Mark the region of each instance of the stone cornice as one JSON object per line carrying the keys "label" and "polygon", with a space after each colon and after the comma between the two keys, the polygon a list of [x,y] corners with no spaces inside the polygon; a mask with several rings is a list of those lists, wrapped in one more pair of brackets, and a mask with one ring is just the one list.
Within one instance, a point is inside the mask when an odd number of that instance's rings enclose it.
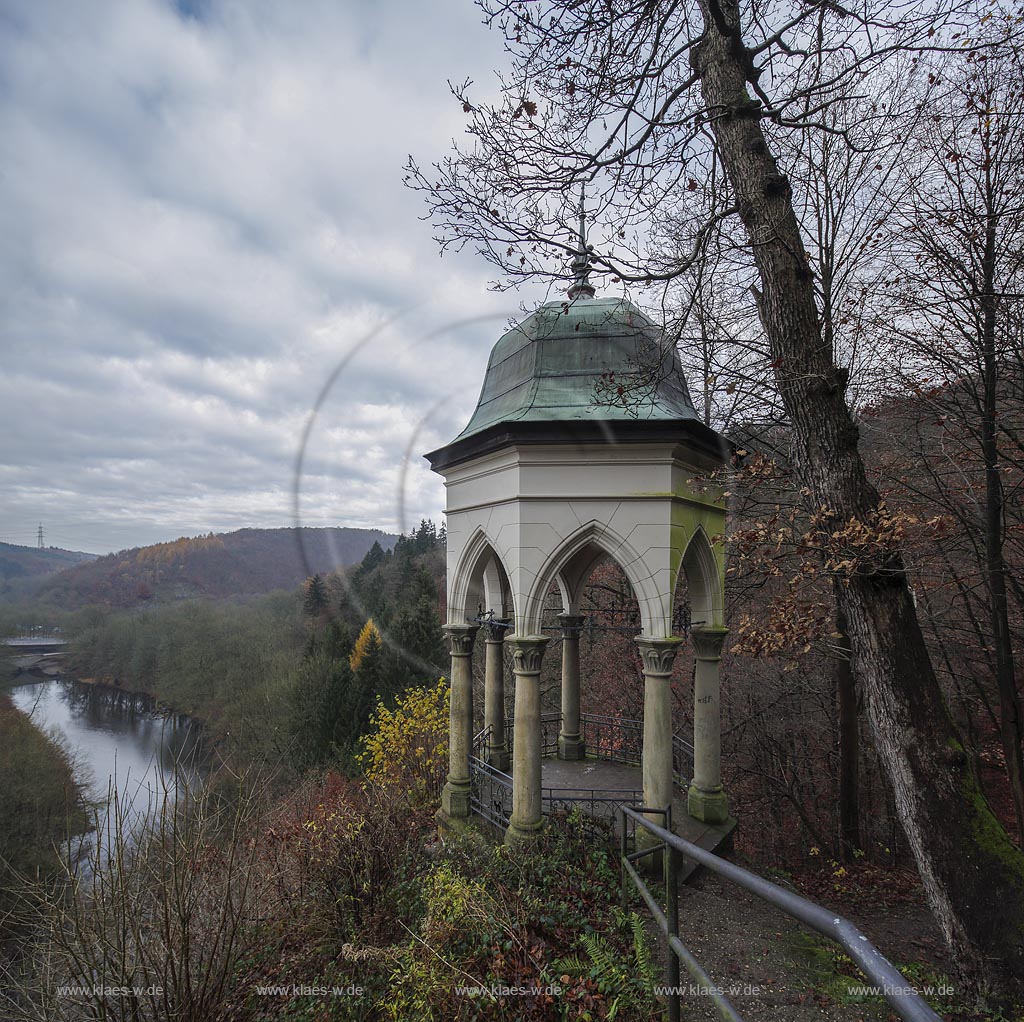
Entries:
{"label": "stone cornice", "polygon": [[648,420],[587,420],[527,421],[499,423],[425,455],[434,471],[441,472],[471,459],[519,444],[576,444],[587,443],[610,444],[665,442],[675,442],[702,456],[715,465],[727,462],[730,451],[729,442],[697,419]]}
{"label": "stone cornice", "polygon": [[450,506],[445,510],[448,515],[464,513],[511,504],[536,502],[555,503],[598,501],[662,501],[693,506],[719,514],[725,515],[724,502],[716,502],[711,499],[703,499],[683,493],[633,493],[627,494],[612,492],[599,493],[569,494],[519,494],[498,499],[459,506]]}

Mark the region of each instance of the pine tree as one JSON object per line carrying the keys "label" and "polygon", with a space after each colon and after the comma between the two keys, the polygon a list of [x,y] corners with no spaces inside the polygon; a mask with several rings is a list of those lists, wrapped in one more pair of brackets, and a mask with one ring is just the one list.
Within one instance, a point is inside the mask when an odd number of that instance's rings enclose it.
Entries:
{"label": "pine tree", "polygon": [[303,609],[305,614],[311,618],[320,618],[327,610],[329,603],[329,598],[327,588],[323,579],[318,573],[306,579],[303,589]]}

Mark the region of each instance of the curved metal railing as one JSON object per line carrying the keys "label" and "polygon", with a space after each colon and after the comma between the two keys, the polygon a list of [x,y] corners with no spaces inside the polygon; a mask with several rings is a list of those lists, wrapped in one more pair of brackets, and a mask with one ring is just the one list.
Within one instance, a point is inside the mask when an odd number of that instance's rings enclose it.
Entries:
{"label": "curved metal railing", "polygon": [[[657,812],[641,806],[619,808],[620,851],[624,886],[628,877],[632,880],[665,936],[672,953],[666,964],[666,982],[670,1022],[678,1022],[680,1015],[679,967],[680,963],[712,1000],[720,1016],[730,1022],[744,1022],[722,990],[711,979],[679,937],[678,882],[680,858],[689,858],[735,885],[755,895],[816,932],[838,943],[904,1022],[940,1022],[940,1018],[911,985],[854,924],[830,910],[779,886],[692,843],[653,822],[642,814]],[[664,852],[666,909],[662,910],[634,866],[642,857]],[[654,842],[633,852],[629,851],[629,823],[648,832]]]}

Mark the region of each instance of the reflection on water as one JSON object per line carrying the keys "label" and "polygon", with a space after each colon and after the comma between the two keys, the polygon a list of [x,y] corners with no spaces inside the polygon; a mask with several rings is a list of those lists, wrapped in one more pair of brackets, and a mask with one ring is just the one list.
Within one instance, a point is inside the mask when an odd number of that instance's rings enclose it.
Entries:
{"label": "reflection on water", "polygon": [[42,730],[59,732],[71,754],[77,778],[89,799],[97,804],[97,827],[100,833],[106,832],[112,797],[116,792],[123,816],[133,826],[161,808],[165,798],[176,798],[184,785],[203,777],[199,725],[187,716],[159,711],[150,697],[64,679],[55,679],[13,687],[10,692],[15,705]]}

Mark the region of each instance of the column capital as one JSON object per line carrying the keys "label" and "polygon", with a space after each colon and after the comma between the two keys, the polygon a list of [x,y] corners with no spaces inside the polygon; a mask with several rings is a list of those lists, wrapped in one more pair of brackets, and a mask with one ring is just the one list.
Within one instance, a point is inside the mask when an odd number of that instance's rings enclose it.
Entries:
{"label": "column capital", "polygon": [[451,657],[471,656],[475,638],[478,629],[478,625],[450,623],[442,626],[442,630],[448,635],[450,646],[450,653]]}
{"label": "column capital", "polygon": [[547,645],[550,641],[549,637],[540,635],[524,636],[510,635],[504,640],[509,646],[512,652],[514,670],[517,675],[535,675],[540,673],[543,656]]}
{"label": "column capital", "polygon": [[557,620],[565,638],[578,638],[582,631],[586,621],[586,617],[581,615],[559,614]]}
{"label": "column capital", "polygon": [[720,660],[724,642],[729,630],[722,626],[711,626],[699,625],[691,628],[690,636],[698,660],[713,661]]}
{"label": "column capital", "polygon": [[507,618],[493,618],[484,625],[485,636],[486,642],[503,642],[511,623],[511,619]]}
{"label": "column capital", "polygon": [[634,638],[643,659],[645,675],[663,675],[667,676],[671,674],[673,662],[678,650],[684,641],[681,637],[675,636],[660,638],[639,635]]}

